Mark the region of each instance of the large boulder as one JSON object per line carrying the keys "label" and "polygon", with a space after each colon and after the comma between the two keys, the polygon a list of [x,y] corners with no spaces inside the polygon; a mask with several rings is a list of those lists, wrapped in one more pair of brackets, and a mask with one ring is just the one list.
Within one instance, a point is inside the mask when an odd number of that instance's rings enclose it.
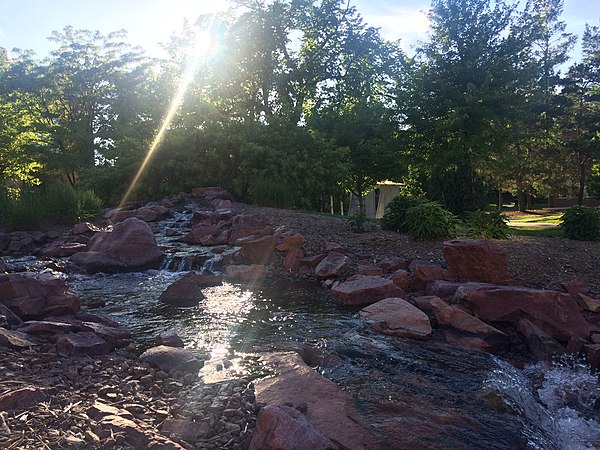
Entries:
{"label": "large boulder", "polygon": [[[255,383],[256,400],[260,406],[290,404],[297,406],[303,405],[306,411],[306,417],[324,436],[334,442],[339,443],[340,447],[346,449],[376,449],[380,447],[369,432],[355,408],[355,402],[351,395],[307,365],[296,353],[278,353],[267,355],[260,359],[275,372],[274,376],[263,379]],[[282,449],[288,447],[278,447]]]}
{"label": "large boulder", "polygon": [[267,236],[251,237],[253,236],[238,239],[235,244],[236,246],[240,246],[241,248],[235,259],[240,262],[246,264],[260,264],[264,265],[268,263],[275,249],[275,238],[272,234]]}
{"label": "large boulder", "polygon": [[497,323],[506,322],[515,323],[524,318],[529,320],[551,336],[562,342],[568,342],[570,338],[575,337],[587,340],[597,327],[587,322],[582,314],[576,301],[571,295],[549,290],[541,290],[511,286],[502,286],[480,283],[467,283],[457,289],[455,295],[455,301],[464,305],[480,319],[486,322]]}
{"label": "large boulder", "polygon": [[331,252],[319,262],[315,269],[315,276],[317,279],[338,278],[342,276],[347,270],[351,262],[351,260],[347,256],[337,252]]}
{"label": "large boulder", "polygon": [[370,276],[356,275],[332,288],[331,292],[334,302],[344,305],[368,305],[390,297],[403,297],[404,291],[393,283],[391,280],[375,276]]}
{"label": "large boulder", "polygon": [[495,284],[511,284],[512,280],[508,272],[507,254],[505,250],[492,242],[481,240],[453,240],[444,242],[443,247],[443,252],[449,274],[453,278],[459,281],[476,281]]}
{"label": "large boulder", "polygon": [[59,335],[56,341],[56,349],[59,354],[74,356],[84,356],[82,355],[95,356],[107,354],[111,351],[111,346],[103,339],[93,332],[81,332],[77,333],[68,333],[70,334]]}
{"label": "large boulder", "polygon": [[69,290],[64,281],[50,273],[36,273],[24,272],[22,273],[0,274],[0,301],[14,313],[22,319],[35,319],[50,316],[75,313],[79,308],[79,299],[76,294]]}
{"label": "large boulder", "polygon": [[425,339],[431,336],[432,330],[429,318],[425,313],[402,298],[387,298],[364,308],[360,311],[360,315],[365,318],[375,330],[383,334],[400,337],[407,337],[419,339]]}
{"label": "large boulder", "polygon": [[229,237],[229,241],[230,245],[234,245],[238,239],[250,236],[273,234],[272,223],[268,217],[260,215],[252,215],[240,214],[232,218],[232,224],[231,233]]}
{"label": "large boulder", "polygon": [[444,270],[440,265],[416,262],[410,265],[410,272],[411,286],[413,291],[421,292],[425,292],[428,285],[433,282],[444,279],[446,275]]}
{"label": "large boulder", "polygon": [[449,343],[478,349],[488,351],[496,351],[507,346],[510,342],[509,338],[506,334],[466,312],[458,307],[449,305],[437,297],[433,297],[428,303],[434,314],[439,326],[443,328],[445,338]]}
{"label": "large boulder", "polygon": [[157,244],[152,231],[146,222],[133,217],[115,224],[111,232],[97,232],[88,243],[88,251],[79,253],[71,257],[70,261],[90,273],[101,272],[113,273],[145,270],[159,267],[164,256]]}
{"label": "large boulder", "polygon": [[258,415],[255,431],[248,450],[279,450],[283,449],[290,450],[336,450],[336,446],[319,432],[300,411],[292,407],[286,406],[268,405],[261,409]]}
{"label": "large boulder", "polygon": [[182,348],[160,345],[149,349],[142,353],[139,358],[143,361],[148,363],[165,371],[174,370],[179,372],[192,373],[196,372],[203,366],[203,362],[196,357],[191,351]]}
{"label": "large boulder", "polygon": [[197,304],[205,298],[200,288],[194,279],[193,274],[191,276],[188,274],[171,284],[167,288],[160,296],[160,300],[166,303],[177,305],[190,305],[192,306]]}

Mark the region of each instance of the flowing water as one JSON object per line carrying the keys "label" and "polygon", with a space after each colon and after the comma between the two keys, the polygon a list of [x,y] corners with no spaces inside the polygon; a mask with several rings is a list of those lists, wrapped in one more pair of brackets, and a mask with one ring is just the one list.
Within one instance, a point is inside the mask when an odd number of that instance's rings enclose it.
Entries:
{"label": "flowing water", "polygon": [[[176,307],[159,302],[159,295],[187,269],[215,272],[225,249],[191,248],[159,233],[157,240],[168,249],[168,258],[163,270],[123,274],[72,275],[67,283],[79,294],[84,308],[96,313],[107,314],[131,330],[140,350],[151,345],[156,335],[172,331],[181,336],[189,348],[208,354],[212,361],[233,361],[232,372],[247,373],[255,369],[247,355],[259,352],[293,350],[299,352],[308,363],[353,395],[356,407],[384,448],[563,449],[600,449],[600,389],[597,375],[592,375],[585,364],[571,360],[529,366],[521,371],[487,353],[456,348],[438,343],[382,336],[373,331],[360,320],[355,310],[345,309],[331,302],[327,291],[316,284],[285,281],[276,284],[248,285],[225,283],[221,286],[202,289],[207,298],[194,307]],[[183,228],[190,221],[183,215],[167,224],[159,224],[155,230]],[[9,261],[9,269],[38,264],[34,259]]]}

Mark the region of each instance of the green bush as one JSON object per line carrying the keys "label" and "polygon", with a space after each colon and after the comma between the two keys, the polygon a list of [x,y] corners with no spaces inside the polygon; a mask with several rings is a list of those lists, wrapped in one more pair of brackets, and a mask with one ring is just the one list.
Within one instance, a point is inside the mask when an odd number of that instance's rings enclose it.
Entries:
{"label": "green bush", "polygon": [[484,211],[478,210],[467,214],[467,227],[472,236],[479,238],[490,239],[507,239],[510,234],[510,229],[506,223],[506,219],[499,210],[491,211]]}
{"label": "green bush", "polygon": [[571,206],[560,219],[561,223],[560,225],[563,231],[565,237],[570,239],[592,241],[600,239],[600,210],[593,208],[582,206]]}
{"label": "green bush", "polygon": [[431,201],[419,204],[406,210],[403,226],[410,235],[418,239],[438,239],[450,237],[455,231],[458,219],[452,213],[442,207],[439,203]]}
{"label": "green bush", "polygon": [[415,197],[407,196],[398,196],[394,198],[386,205],[384,214],[382,220],[382,225],[383,229],[391,230],[401,232],[408,232],[404,225],[407,211],[410,208],[423,203],[423,200]]}
{"label": "green bush", "polygon": [[38,228],[43,225],[56,224],[65,224],[74,223],[78,221],[91,219],[99,214],[102,206],[101,201],[93,192],[88,190],[80,191],[74,189],[70,186],[62,184],[53,184],[46,189],[36,188],[22,190],[18,196],[12,197],[3,194],[0,200],[0,207],[2,212],[0,219],[1,224],[10,229],[28,230]]}
{"label": "green bush", "polygon": [[348,219],[348,223],[351,230],[355,233],[361,233],[365,231],[364,225],[367,220],[366,215],[358,212]]}

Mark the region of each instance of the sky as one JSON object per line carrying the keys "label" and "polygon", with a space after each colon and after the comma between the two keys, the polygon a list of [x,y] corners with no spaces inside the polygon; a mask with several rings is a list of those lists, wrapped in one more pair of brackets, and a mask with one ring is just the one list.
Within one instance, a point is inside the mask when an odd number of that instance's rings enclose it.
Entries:
{"label": "sky", "polygon": [[[152,56],[160,56],[159,42],[167,42],[172,33],[180,28],[185,18],[193,23],[199,15],[223,10],[229,5],[226,0],[14,0],[0,0],[0,46],[10,50],[15,47],[34,50],[39,58],[44,57],[55,45],[46,39],[55,30],[61,30],[69,24],[78,29],[97,30],[104,34],[121,29],[128,30],[128,41],[143,48]],[[430,0],[349,0],[355,6],[368,25],[380,28],[381,35],[388,39],[400,39],[405,51],[410,55],[414,53],[412,49],[419,41],[427,38],[428,21],[426,13],[430,4]],[[567,31],[581,35],[586,22],[595,25],[600,24],[600,0],[564,0],[563,20],[567,23]],[[579,50],[575,49],[575,57]]]}

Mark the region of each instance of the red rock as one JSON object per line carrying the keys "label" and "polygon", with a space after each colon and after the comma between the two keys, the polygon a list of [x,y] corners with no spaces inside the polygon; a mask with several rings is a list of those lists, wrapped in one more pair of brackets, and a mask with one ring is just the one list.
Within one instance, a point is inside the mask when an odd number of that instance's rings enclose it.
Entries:
{"label": "red rock", "polygon": [[457,347],[471,348],[487,352],[495,352],[509,345],[508,339],[504,339],[500,341],[494,340],[490,341],[488,337],[479,335],[461,332],[453,329],[443,329],[442,334],[447,343],[452,346]]}
{"label": "red rock", "polygon": [[114,272],[144,270],[159,267],[164,255],[156,243],[153,233],[148,224],[136,218],[130,218],[122,222],[115,224],[111,232],[96,233],[88,244],[88,252],[81,252],[71,257],[70,261],[82,267],[89,272]]}
{"label": "red rock", "polygon": [[586,354],[588,363],[592,369],[598,369],[600,366],[600,344],[588,344],[584,346],[584,350]]}
{"label": "red rock", "polygon": [[402,258],[386,258],[379,262],[379,268],[380,266],[385,273],[390,273],[395,272],[399,270],[404,270],[408,269],[409,265],[409,260]]}
{"label": "red rock", "polygon": [[174,333],[168,334],[165,333],[160,335],[155,338],[155,344],[158,346],[179,347],[182,348],[184,347],[184,343],[182,339],[178,335]]}
{"label": "red rock", "polygon": [[341,283],[331,289],[331,293],[334,301],[344,305],[365,305],[377,302],[386,298],[393,297],[402,297],[404,294],[403,290],[399,288],[390,280],[379,277],[356,275]]}
{"label": "red rock", "polygon": [[73,226],[71,233],[74,235],[84,234],[90,232],[95,232],[102,231],[97,227],[89,222],[82,222]]}
{"label": "red rock", "polygon": [[166,303],[177,305],[195,305],[206,298],[195,281],[188,276],[184,276],[167,287],[165,291],[160,294],[160,300]]}
{"label": "red rock", "polygon": [[248,450],[331,450],[336,447],[316,429],[301,412],[294,408],[287,406],[268,405],[261,409],[258,415],[255,431]]}
{"label": "red rock", "polygon": [[437,321],[440,326],[448,326],[458,330],[474,334],[495,335],[493,334],[504,335],[504,333],[488,324],[473,316],[467,312],[457,307],[451,306],[447,304],[438,298],[434,298],[430,301],[430,305],[435,315]]}
{"label": "red rock", "polygon": [[410,285],[410,279],[409,274],[406,270],[402,269],[397,269],[393,274],[389,276],[389,279],[400,288],[404,290],[408,289]]}
{"label": "red rock", "polygon": [[437,280],[427,284],[425,292],[428,295],[432,296],[436,296],[442,299],[447,303],[452,304],[457,290],[465,283],[459,283],[442,280]]}
{"label": "red rock", "polygon": [[186,349],[161,345],[149,349],[142,353],[139,358],[142,361],[147,362],[165,371],[174,370],[189,373],[197,373],[203,364],[193,353]]}
{"label": "red rock", "polygon": [[236,260],[242,263],[249,264],[266,264],[270,259],[275,249],[275,238],[272,234],[268,236],[254,237],[249,237],[241,238],[236,241],[235,245],[241,247],[240,251],[236,256]]}
{"label": "red rock", "polygon": [[364,308],[360,311],[360,315],[377,331],[383,334],[401,337],[407,337],[419,339],[425,339],[431,336],[432,330],[429,318],[425,313],[402,298],[393,297],[384,299]]}
{"label": "red rock", "polygon": [[18,330],[23,333],[38,335],[50,335],[74,332],[80,330],[79,326],[74,324],[57,321],[49,321],[46,320],[42,321],[29,321],[25,322],[19,326]]}
{"label": "red rock", "polygon": [[153,222],[159,220],[160,215],[157,211],[150,207],[141,207],[135,211],[134,217],[146,222]]}
{"label": "red rock", "polygon": [[98,400],[96,400],[86,411],[87,415],[96,421],[100,421],[102,419],[107,416],[113,415],[120,416],[127,419],[134,419],[133,415],[127,410],[118,408],[114,406],[106,404]]}
{"label": "red rock", "polygon": [[522,319],[518,321],[517,328],[518,332],[524,337],[530,351],[534,357],[542,359],[549,358],[554,354],[563,353],[564,347],[561,345],[553,338],[527,319]]}
{"label": "red rock", "polygon": [[591,312],[600,313],[600,300],[595,299],[581,293],[578,293],[575,298],[579,300],[578,301],[579,305],[585,310]]}
{"label": "red rock", "polygon": [[184,447],[165,437],[157,433],[150,428],[137,423],[135,421],[116,415],[108,415],[101,419],[99,423],[102,428],[107,428],[111,434],[120,434],[125,436],[126,442],[134,448],[139,449],[184,450]]}
{"label": "red rock", "polygon": [[265,266],[261,265],[230,265],[225,267],[225,274],[226,278],[231,280],[252,283],[256,282],[261,281],[265,278],[267,274],[267,270]]}
{"label": "red rock", "polygon": [[285,269],[292,271],[298,271],[302,263],[302,259],[304,258],[304,251],[299,247],[292,247],[287,253],[284,259],[282,264]]}
{"label": "red rock", "polygon": [[223,284],[223,275],[218,275],[198,274],[191,272],[185,275],[185,276],[194,282],[199,288],[206,287],[212,287],[219,286]]}
{"label": "red rock", "polygon": [[359,265],[357,268],[357,274],[361,275],[374,276],[383,276],[383,270],[379,267],[374,267],[370,265]]}
{"label": "red rock", "polygon": [[320,255],[305,256],[301,261],[302,265],[306,265],[309,269],[313,269],[317,267],[320,262],[324,259],[326,255],[322,254],[318,254]]}
{"label": "red rock", "polygon": [[160,432],[169,436],[175,435],[180,437],[187,442],[194,442],[207,434],[211,430],[207,422],[194,422],[189,420],[175,419],[165,419],[160,426]]}
{"label": "red rock", "polygon": [[296,353],[267,354],[262,360],[265,365],[274,371],[275,375],[256,382],[255,387],[256,397],[258,405],[280,405],[288,402],[294,405],[306,404],[307,408],[306,417],[325,437],[337,443],[344,449],[376,449],[380,447],[362,422],[354,406],[355,402],[350,394],[306,365]]}
{"label": "red rock", "polygon": [[498,284],[511,284],[512,280],[508,272],[508,268],[507,255],[506,251],[499,246],[489,241],[479,240],[453,240],[444,242],[443,247],[443,252],[449,274],[453,278],[459,281],[474,281]]}
{"label": "red rock", "polygon": [[94,322],[82,322],[80,330],[92,332],[105,341],[106,341],[111,349],[118,347],[123,347],[127,345],[131,342],[131,335],[130,331],[120,325],[114,326],[109,326]]}
{"label": "red rock", "polygon": [[299,234],[292,234],[294,235],[284,237],[279,245],[276,246],[277,251],[284,252],[289,251],[290,249],[303,247],[305,240],[303,236]]}
{"label": "red rock", "polygon": [[10,348],[17,349],[22,349],[29,348],[37,344],[32,337],[22,332],[8,330],[0,327],[0,345]]}
{"label": "red rock", "polygon": [[0,303],[0,315],[4,316],[8,325],[13,326],[18,326],[23,322],[15,313],[2,303]]}
{"label": "red rock", "polygon": [[480,283],[468,283],[458,288],[455,295],[455,300],[468,307],[477,317],[487,322],[509,322],[516,323],[519,319],[526,318],[556,339],[566,343],[571,337],[576,336],[587,340],[592,332],[598,328],[585,320],[576,302],[572,296],[555,291],[530,289],[522,287],[492,285]]}
{"label": "red rock", "polygon": [[574,296],[578,294],[588,294],[589,290],[586,282],[580,277],[577,277],[565,283],[561,283],[561,287],[568,293]]}
{"label": "red rock", "polygon": [[230,200],[218,199],[214,199],[211,203],[212,207],[216,210],[220,210],[229,209],[233,206],[231,201]]}
{"label": "red rock", "polygon": [[345,274],[350,264],[351,260],[345,255],[335,252],[330,252],[326,257],[319,262],[315,269],[315,276],[317,279],[338,278]]}
{"label": "red rock", "polygon": [[58,353],[73,356],[71,355],[80,356],[84,355],[93,356],[103,355],[110,352],[111,348],[107,342],[92,332],[80,332],[61,335],[56,339],[56,348]]}
{"label": "red rock", "polygon": [[430,303],[434,300],[440,300],[439,297],[435,296],[418,296],[413,298],[413,300],[418,308],[428,314],[435,314],[433,313],[433,309]]}
{"label": "red rock", "polygon": [[14,389],[0,396],[0,411],[4,411],[28,409],[37,405],[40,403],[47,401],[47,394],[45,389],[33,386],[27,386],[22,388]]}
{"label": "red rock", "polygon": [[411,286],[413,291],[425,292],[427,285],[435,281],[445,279],[445,273],[441,266],[432,264],[417,263],[411,266]]}
{"label": "red rock", "polygon": [[62,279],[56,277],[50,273],[34,273],[24,272],[22,273],[0,274],[0,301],[14,313],[22,319],[33,319],[53,315],[68,314],[76,312],[79,308],[79,299],[73,292],[69,290]]}
{"label": "red rock", "polygon": [[[584,347],[587,342],[584,340],[580,338],[576,337],[572,337],[569,341],[567,345],[566,351],[571,354],[578,355],[580,354]],[[562,352],[562,346],[561,349],[561,354]]]}
{"label": "red rock", "polygon": [[215,225],[211,224],[200,223],[202,224],[195,225],[190,233],[189,233],[184,237],[184,241],[188,243],[197,244],[203,243],[202,241],[212,237],[212,236],[220,233],[220,231]]}
{"label": "red rock", "polygon": [[87,245],[83,243],[78,243],[72,242],[70,243],[65,243],[60,245],[56,248],[54,256],[59,257],[68,257],[80,252],[87,250]]}
{"label": "red rock", "polygon": [[250,215],[240,214],[232,218],[232,227],[229,241],[230,245],[234,245],[238,239],[250,236],[272,234],[269,230],[272,224],[271,220],[265,216],[259,215]]}

